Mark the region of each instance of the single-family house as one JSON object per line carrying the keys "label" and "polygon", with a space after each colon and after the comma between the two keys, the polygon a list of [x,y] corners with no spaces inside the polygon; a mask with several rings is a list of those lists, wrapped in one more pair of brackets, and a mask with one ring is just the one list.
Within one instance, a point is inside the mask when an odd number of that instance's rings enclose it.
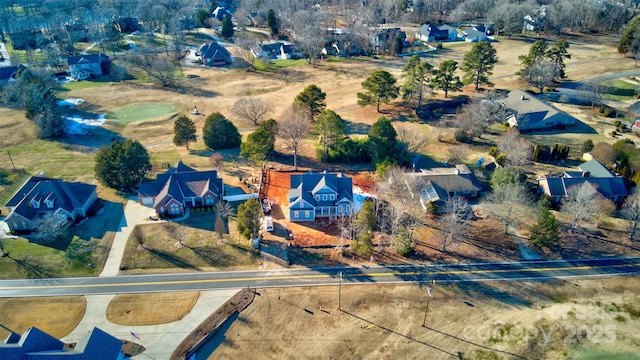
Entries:
{"label": "single-family house", "polygon": [[158,215],[180,216],[185,214],[187,208],[212,206],[218,201],[222,200],[224,190],[223,183],[216,170],[198,171],[180,162],[164,173],[157,175],[156,180],[140,184],[138,192],[138,200],[142,205],[153,207]]}
{"label": "single-family house", "polygon": [[424,24],[417,29],[416,35],[416,39],[426,42],[440,41],[449,40],[449,31],[445,29],[443,30],[434,25],[428,24]]}
{"label": "single-family house", "polygon": [[556,177],[544,177],[538,178],[538,183],[542,192],[548,196],[555,203],[560,203],[563,199],[567,197],[569,189],[574,186],[579,186],[586,182],[593,186],[602,196],[618,204],[622,202],[629,193],[625,179],[621,177],[613,175],[609,170],[595,159],[592,159],[578,166],[578,171],[566,171],[562,176]]}
{"label": "single-family house", "polygon": [[141,27],[139,23],[138,22],[137,18],[125,17],[127,18],[122,18],[118,19],[114,22],[114,26],[119,32],[124,33],[131,33],[135,31],[140,31]]}
{"label": "single-family house", "polygon": [[395,41],[396,37],[400,37],[404,45],[406,42],[406,33],[399,28],[395,28],[385,28],[380,30],[376,32],[373,38],[373,44],[375,49],[384,48],[391,48]]}
{"label": "single-family house", "polygon": [[224,8],[226,7],[219,6],[215,8],[211,15],[211,17],[219,21],[222,21],[226,15],[227,16],[232,17],[231,13]]}
{"label": "single-family house", "polygon": [[317,218],[324,218],[335,219],[340,216],[346,215],[350,215],[354,210],[352,179],[340,173],[329,173],[325,171],[320,173],[311,172],[300,174],[295,174],[290,176],[289,204],[289,219],[292,221],[313,221]]}
{"label": "single-family house", "polygon": [[11,82],[16,80],[19,70],[25,66],[21,65],[18,65],[16,66],[10,66],[0,67],[0,84]]}
{"label": "single-family house", "polygon": [[67,32],[70,39],[72,39],[72,42],[88,42],[88,28],[86,25],[79,23],[71,23],[64,26],[64,27]]}
{"label": "single-family house", "polygon": [[484,31],[479,31],[472,28],[470,28],[464,31],[463,32],[463,36],[466,42],[479,42],[486,41],[489,39],[488,38]]}
{"label": "single-family house", "polygon": [[437,26],[439,30],[448,32],[447,40],[453,41],[458,39],[459,35],[458,29],[454,27],[446,24],[441,25]]}
{"label": "single-family house", "polygon": [[506,120],[510,126],[516,127],[522,132],[544,130],[549,130],[566,126],[574,125],[577,120],[573,117],[538,99],[530,94],[520,90],[512,90],[503,101],[504,106],[512,111]]}
{"label": "single-family house", "polygon": [[541,7],[537,9],[534,13],[524,15],[524,19],[523,28],[524,31],[539,31],[544,24],[545,19],[546,15],[546,5],[542,5]]}
{"label": "single-family house", "polygon": [[57,359],[82,360],[94,359],[109,360],[122,360],[126,358],[122,349],[123,341],[116,338],[96,327],[81,338],[73,349],[67,350],[65,347],[65,343],[35,327],[31,327],[21,336],[15,333],[11,333],[4,342],[0,342],[0,359],[7,360],[40,360],[49,359],[53,360]]}
{"label": "single-family house", "polygon": [[75,221],[87,216],[87,212],[97,199],[96,185],[87,184],[76,182],[66,182],[58,179],[31,176],[5,205],[11,211],[4,220],[11,231],[30,231],[34,229],[34,224],[38,219],[48,216],[53,213],[64,213],[70,220]]}
{"label": "single-family house", "polygon": [[422,177],[425,181],[425,186],[420,195],[420,201],[424,209],[427,209],[427,203],[431,202],[436,205],[439,212],[443,211],[449,198],[457,197],[474,198],[478,196],[482,189],[476,182],[472,172],[467,165],[459,164],[454,167],[423,169],[411,175]]}
{"label": "single-family house", "polygon": [[252,48],[251,50],[253,54],[256,58],[267,58],[271,60],[282,60],[302,57],[303,55],[301,52],[295,51],[292,45],[288,43],[282,42],[273,42],[275,43],[262,44],[257,47]]}
{"label": "single-family house", "polygon": [[89,55],[81,55],[68,57],[68,63],[70,75],[77,80],[84,80],[91,77],[98,77],[104,74],[108,74],[109,58],[106,54],[91,54]]}
{"label": "single-family house", "polygon": [[219,66],[226,65],[231,63],[231,55],[228,50],[216,42],[214,41],[209,44],[202,44],[198,50],[199,55],[200,53],[200,58],[203,64],[209,66]]}

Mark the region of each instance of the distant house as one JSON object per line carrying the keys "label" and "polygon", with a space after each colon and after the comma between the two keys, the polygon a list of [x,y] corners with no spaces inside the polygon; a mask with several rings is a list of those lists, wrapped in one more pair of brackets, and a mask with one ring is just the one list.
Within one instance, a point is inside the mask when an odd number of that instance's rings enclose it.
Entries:
{"label": "distant house", "polygon": [[202,44],[198,51],[203,64],[209,66],[221,66],[226,65],[231,63],[231,55],[228,50],[216,42],[214,41],[209,44]]}
{"label": "distant house", "polygon": [[446,29],[441,30],[440,28],[434,25],[429,24],[425,24],[420,26],[416,33],[416,39],[426,42],[441,41],[448,40],[450,35],[449,31]]}
{"label": "distant house", "polygon": [[593,186],[602,196],[618,204],[622,202],[629,193],[626,183],[624,178],[615,176],[605,167],[596,160],[593,159],[578,166],[578,171],[567,171],[560,177],[540,177],[538,181],[541,191],[549,197],[553,203],[560,203],[563,199],[567,197],[568,192],[571,187],[581,185],[586,182]]}
{"label": "distant house", "polygon": [[373,44],[375,49],[379,49],[381,47],[388,47],[392,46],[393,42],[394,42],[396,37],[400,37],[405,44],[406,42],[406,33],[399,28],[385,28],[376,32],[373,39]]}
{"label": "distant house", "polygon": [[266,58],[272,60],[282,60],[295,58],[299,58],[303,56],[303,54],[294,50],[293,46],[290,44],[282,42],[273,42],[275,43],[263,44],[258,46],[251,49],[254,56],[259,59],[262,58]]}
{"label": "distant house", "polygon": [[560,127],[572,125],[576,123],[575,118],[536,98],[530,94],[520,90],[512,90],[503,101],[504,107],[513,111],[506,119],[510,126],[518,128],[521,132],[541,130],[549,130]]}
{"label": "distant house", "polygon": [[129,18],[121,18],[115,21],[114,25],[117,30],[122,33],[131,33],[135,31],[139,31],[142,29],[141,28],[136,18],[132,18],[128,17]]}
{"label": "distant house", "polygon": [[224,7],[219,6],[212,12],[211,17],[219,21],[222,21],[225,16],[229,16],[230,18],[232,17],[231,13],[224,8]]}
{"label": "distant house", "polygon": [[27,181],[6,204],[10,212],[4,220],[12,231],[28,231],[33,230],[34,222],[40,218],[53,213],[64,213],[71,221],[76,221],[86,216],[90,207],[97,199],[96,185],[87,184],[76,182],[67,182],[57,179],[31,176]]}
{"label": "distant house", "polygon": [[177,216],[184,215],[187,208],[209,206],[213,206],[217,201],[222,200],[223,192],[223,183],[216,170],[202,171],[197,171],[180,162],[162,174],[157,175],[156,181],[142,183],[139,188],[138,195],[138,201],[143,205],[153,207],[158,215],[164,215]]}
{"label": "distant house", "polygon": [[0,359],[7,360],[14,360],[49,359],[54,360],[58,359],[71,360],[99,359],[104,360],[122,360],[126,358],[122,349],[123,341],[116,338],[96,327],[81,338],[72,350],[65,350],[65,343],[35,327],[31,327],[21,336],[15,333],[11,333],[4,342],[0,343]]}
{"label": "distant house", "polygon": [[544,24],[545,19],[546,15],[546,5],[542,5],[541,7],[537,9],[534,13],[528,14],[524,16],[523,31],[539,31]]}
{"label": "distant house", "polygon": [[18,65],[16,66],[12,66],[0,67],[0,84],[15,81],[19,70],[25,67],[22,65]]}
{"label": "distant house", "polygon": [[313,221],[317,218],[324,218],[335,219],[339,216],[348,215],[354,211],[354,207],[352,183],[352,179],[343,175],[342,173],[333,174],[326,172],[316,173],[311,172],[293,175],[290,176],[289,205],[289,219],[292,221]]}
{"label": "distant house", "polygon": [[489,36],[493,35],[495,30],[495,24],[491,23],[489,24],[481,24],[473,26],[471,29],[477,31],[481,32]]}
{"label": "distant house", "polygon": [[476,182],[472,172],[465,164],[459,164],[451,168],[439,168],[423,169],[416,173],[412,173],[412,175],[421,177],[426,180],[426,186],[420,195],[420,201],[425,210],[428,202],[434,203],[440,212],[444,210],[449,197],[457,197],[474,198],[478,196],[482,189]]}
{"label": "distant house", "polygon": [[483,31],[479,31],[472,28],[468,29],[463,32],[463,36],[466,42],[478,42],[487,41],[488,39],[487,35]]}
{"label": "distant house", "polygon": [[88,42],[88,28],[86,25],[78,23],[74,23],[65,25],[65,29],[68,34],[70,39],[72,39],[72,42]]}
{"label": "distant house", "polygon": [[101,54],[92,54],[90,55],[82,55],[69,57],[68,60],[69,71],[72,77],[77,80],[84,80],[91,77],[98,77],[104,74],[108,74],[109,58],[107,55]]}
{"label": "distant house", "polygon": [[458,39],[459,35],[458,30],[454,27],[449,25],[443,24],[445,25],[441,25],[437,26],[439,30],[448,32],[447,40],[454,40]]}

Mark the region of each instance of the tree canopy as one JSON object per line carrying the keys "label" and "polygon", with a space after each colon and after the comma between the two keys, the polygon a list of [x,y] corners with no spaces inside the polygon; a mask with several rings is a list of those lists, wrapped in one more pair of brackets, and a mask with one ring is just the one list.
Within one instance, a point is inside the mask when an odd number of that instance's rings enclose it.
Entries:
{"label": "tree canopy", "polygon": [[241,136],[233,123],[227,119],[220,113],[216,112],[216,113],[209,115],[205,121],[203,132],[203,139],[206,146],[215,150],[236,148],[240,146],[241,142]]}
{"label": "tree canopy", "polygon": [[323,162],[326,162],[327,158],[327,153],[329,146],[330,146],[343,138],[346,131],[346,123],[338,114],[331,110],[323,110],[319,115],[314,125],[314,129],[317,134],[322,145],[323,155]]}
{"label": "tree canopy", "polygon": [[455,73],[457,69],[457,62],[453,60],[447,60],[440,63],[439,67],[436,71],[432,81],[433,86],[438,89],[443,90],[446,98],[449,91],[459,91],[463,85],[459,77]]}
{"label": "tree canopy", "polygon": [[259,229],[259,221],[262,209],[260,204],[257,199],[251,198],[238,206],[237,217],[238,230],[244,237],[249,239],[258,235]]}
{"label": "tree canopy", "polygon": [[530,49],[528,54],[522,55],[518,57],[521,62],[522,68],[521,72],[524,72],[526,70],[539,60],[541,60],[545,58],[548,47],[548,43],[544,40],[538,40],[533,43]]}
{"label": "tree canopy", "polygon": [[136,188],[139,183],[151,169],[151,165],[148,153],[144,146],[137,141],[131,139],[124,141],[115,141],[111,145],[101,147],[96,154],[95,163],[95,171],[97,179],[107,186],[122,191],[130,191]]}
{"label": "tree canopy", "polygon": [[189,143],[197,141],[196,133],[196,129],[195,125],[192,120],[185,115],[179,116],[174,123],[174,134],[173,143],[177,146],[186,146],[187,150],[189,149]]}
{"label": "tree canopy", "polygon": [[317,115],[321,113],[326,107],[326,94],[320,88],[313,84],[311,84],[305,88],[302,92],[298,94],[294,100],[294,105],[298,105],[307,108],[311,116],[310,120],[313,121]]}
{"label": "tree canopy", "polygon": [[547,246],[559,241],[559,229],[556,218],[550,210],[544,207],[541,210],[538,221],[530,227],[530,239],[532,243],[541,246]]}
{"label": "tree canopy", "polygon": [[404,144],[397,141],[397,133],[389,120],[385,117],[380,117],[373,125],[368,135],[369,137],[369,150],[373,163],[377,164],[384,161],[387,161],[401,165],[407,163],[408,154]]}
{"label": "tree canopy", "polygon": [[401,87],[402,94],[404,99],[418,95],[418,107],[421,107],[425,87],[429,85],[430,83],[433,67],[429,62],[422,62],[418,55],[413,55],[404,66],[402,70],[402,74],[404,81]]}
{"label": "tree canopy", "polygon": [[274,149],[275,137],[275,120],[271,119],[265,122],[254,132],[248,135],[246,141],[241,144],[241,148],[240,155],[245,157],[253,161],[261,161],[272,153]]}
{"label": "tree canopy", "polygon": [[226,14],[223,18],[222,22],[221,35],[224,38],[230,39],[233,37],[234,33],[234,29],[232,21],[230,16]]}
{"label": "tree canopy", "polygon": [[553,45],[553,46],[546,51],[546,57],[555,65],[558,78],[562,79],[566,78],[565,70],[566,66],[564,62],[565,59],[570,59],[571,55],[568,53],[569,43],[564,39],[558,39]]}
{"label": "tree canopy", "polygon": [[396,80],[394,76],[386,70],[376,70],[362,83],[362,87],[367,91],[363,93],[357,93],[358,103],[361,106],[375,105],[378,113],[380,111],[380,104],[382,103],[386,104],[399,96],[399,87],[396,86]]}
{"label": "tree canopy", "polygon": [[268,26],[270,30],[272,35],[278,35],[279,29],[278,20],[276,16],[275,12],[273,9],[269,9],[267,13],[267,26]]}
{"label": "tree canopy", "polygon": [[495,49],[490,42],[479,42],[474,44],[471,50],[464,55],[464,61],[461,69],[464,73],[463,81],[467,84],[475,84],[476,91],[481,85],[493,86],[493,83],[489,80],[489,76],[492,75],[493,66],[498,60]]}

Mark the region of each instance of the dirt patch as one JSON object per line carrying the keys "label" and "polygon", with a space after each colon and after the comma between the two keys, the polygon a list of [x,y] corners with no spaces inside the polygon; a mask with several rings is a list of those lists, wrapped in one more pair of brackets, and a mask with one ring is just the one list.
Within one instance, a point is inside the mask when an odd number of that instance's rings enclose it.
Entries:
{"label": "dirt patch", "polygon": [[635,352],[640,338],[636,330],[640,319],[631,315],[640,305],[636,295],[640,289],[640,283],[634,278],[627,277],[600,281],[582,281],[572,282],[554,281],[543,283],[520,282],[516,283],[469,283],[433,286],[428,312],[425,320],[428,295],[426,289],[420,286],[371,285],[343,286],[341,293],[342,311],[338,311],[338,287],[274,289],[259,289],[254,301],[225,332],[225,340],[209,358],[240,358],[248,353],[260,354],[265,359],[322,359],[330,358],[372,359],[395,358],[401,353],[403,359],[435,359],[456,358],[460,352],[465,358],[504,359],[550,359],[571,358],[572,353],[591,346],[612,351],[613,355],[626,351]]}
{"label": "dirt patch", "polygon": [[110,322],[121,325],[127,325],[138,326],[162,324],[180,320],[190,312],[197,301],[199,297],[199,292],[172,292],[170,293],[132,294],[126,294],[116,295],[109,304],[106,313],[107,318]]}
{"label": "dirt patch", "polygon": [[[221,306],[204,321],[193,331],[187,337],[176,349],[171,356],[171,360],[183,360],[186,356],[194,347],[211,334],[234,313],[242,311],[248,307],[254,299],[255,293],[249,289],[245,289],[240,291]],[[248,348],[246,354],[253,353]]]}
{"label": "dirt patch", "polygon": [[69,334],[79,323],[82,319],[84,315],[86,307],[86,301],[84,296],[66,296],[64,297],[44,297],[22,298],[0,298],[0,339],[6,338],[9,334],[8,329],[19,334],[23,334],[28,328],[34,326],[56,338],[61,338]]}

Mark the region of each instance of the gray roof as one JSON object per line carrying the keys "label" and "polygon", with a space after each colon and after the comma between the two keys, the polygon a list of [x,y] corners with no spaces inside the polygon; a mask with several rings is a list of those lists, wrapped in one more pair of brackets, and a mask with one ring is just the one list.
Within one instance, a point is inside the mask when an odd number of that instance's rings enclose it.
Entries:
{"label": "gray roof", "polygon": [[[476,191],[480,191],[483,189],[475,184],[471,175],[469,174],[445,174],[425,175],[419,174],[432,183],[434,187],[442,189],[447,194],[456,192],[459,193],[467,191],[471,192]],[[447,195],[443,196],[446,200]]]}
{"label": "gray roof", "polygon": [[86,55],[73,56],[68,57],[68,65],[70,66],[79,64],[100,63],[104,62],[109,61],[109,57],[104,54],[90,54]]}
{"label": "gray roof", "polygon": [[521,90],[517,89],[510,92],[503,101],[505,107],[514,111],[515,121],[515,125],[522,130],[528,130],[549,128],[561,124],[569,125],[574,124],[576,120],[569,115],[556,109],[552,106]]}
{"label": "gray roof", "polygon": [[467,38],[473,38],[478,37],[479,40],[487,35],[483,32],[472,29],[468,29],[464,31],[464,33]]}
{"label": "gray roof", "polygon": [[210,58],[215,59],[219,59],[230,60],[231,56],[227,49],[226,49],[215,41],[210,44],[203,44],[200,49],[201,56],[206,59]]}
{"label": "gray roof", "polygon": [[628,109],[636,114],[640,114],[640,101],[637,101],[628,107]]}
{"label": "gray roof", "polygon": [[453,30],[457,31],[458,30],[454,27],[446,24],[441,25],[437,26],[439,30],[445,31],[449,32]]}
{"label": "gray roof", "polygon": [[558,177],[556,178],[546,178],[541,180],[546,182],[547,195],[554,197],[565,197],[569,188],[573,186],[580,185],[587,182],[593,185],[600,194],[609,199],[612,199],[617,196],[626,196],[629,194],[624,178],[618,177],[606,178],[584,177],[570,178]]}
{"label": "gray roof", "polygon": [[595,159],[592,159],[578,166],[581,171],[590,173],[587,177],[604,178],[614,177],[614,175],[604,166]]}
{"label": "gray roof", "polygon": [[[96,190],[96,185],[87,184],[76,182],[65,182],[59,179],[52,179],[32,176],[27,181],[6,204],[7,207],[13,207],[12,213],[16,213],[29,220],[34,220],[37,216],[43,212],[51,212],[62,209],[71,214],[78,208],[82,208],[91,197]],[[51,208],[46,207],[44,201],[46,200],[52,201],[53,207]],[[41,204],[39,208],[35,208],[31,202],[35,201]]]}
{"label": "gray roof", "polygon": [[417,31],[418,34],[430,37],[433,36],[448,36],[448,30],[444,29],[442,30],[437,27],[437,26],[429,24],[425,24],[421,26],[420,26]]}
{"label": "gray roof", "polygon": [[294,203],[301,199],[307,202],[313,206],[322,206],[327,201],[315,201],[313,195],[325,187],[336,193],[336,200],[329,202],[334,203],[344,199],[353,201],[352,192],[352,179],[343,175],[342,173],[330,173],[326,172],[316,173],[311,172],[300,174],[294,174],[290,176],[289,204]]}

